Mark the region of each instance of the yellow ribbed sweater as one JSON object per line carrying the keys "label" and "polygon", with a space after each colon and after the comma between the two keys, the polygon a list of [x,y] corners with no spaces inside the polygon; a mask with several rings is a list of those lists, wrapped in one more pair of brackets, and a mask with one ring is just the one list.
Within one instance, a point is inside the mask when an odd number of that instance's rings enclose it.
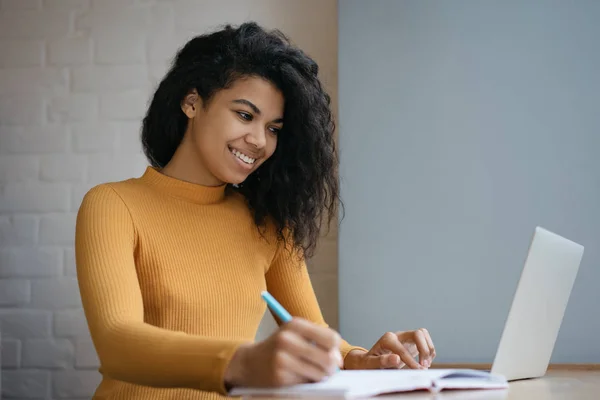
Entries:
{"label": "yellow ribbed sweater", "polygon": [[[222,378],[227,365],[239,345],[253,340],[266,307],[260,296],[262,290],[269,290],[291,314],[325,325],[304,263],[293,256],[276,241],[272,228],[263,238],[254,224],[251,213],[240,195],[226,193],[225,186],[206,187],[169,177],[149,166],[141,177],[95,186],[84,197],[77,216],[75,246],[78,281],[90,333],[98,354],[103,378],[95,394],[95,399],[217,399],[226,394]],[[341,350],[344,357],[353,347],[344,341]]]}

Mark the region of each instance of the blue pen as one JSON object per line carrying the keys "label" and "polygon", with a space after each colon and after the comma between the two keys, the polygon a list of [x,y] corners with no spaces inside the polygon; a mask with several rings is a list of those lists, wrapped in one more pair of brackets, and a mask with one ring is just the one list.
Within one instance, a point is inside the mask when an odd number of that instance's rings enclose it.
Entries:
{"label": "blue pen", "polygon": [[268,306],[277,316],[284,323],[290,322],[292,320],[292,316],[289,313],[271,294],[266,291],[261,292],[261,296],[266,302]]}
{"label": "blue pen", "polygon": [[[284,323],[290,322],[292,319],[291,315],[271,294],[266,291],[262,291],[261,296],[265,301],[270,309],[275,313],[280,320]],[[335,369],[339,372],[339,367]]]}

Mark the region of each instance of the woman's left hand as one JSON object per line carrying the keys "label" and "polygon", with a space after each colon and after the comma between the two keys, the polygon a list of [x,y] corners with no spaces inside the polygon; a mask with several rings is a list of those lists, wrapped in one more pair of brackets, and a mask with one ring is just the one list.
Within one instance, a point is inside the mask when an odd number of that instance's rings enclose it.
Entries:
{"label": "woman's left hand", "polygon": [[[426,329],[422,328],[414,331],[388,332],[383,335],[367,353],[361,350],[353,350],[345,356],[344,369],[394,369],[406,367],[413,369],[427,369],[431,364],[436,355],[436,351],[429,333]],[[418,355],[419,362],[415,359]]]}

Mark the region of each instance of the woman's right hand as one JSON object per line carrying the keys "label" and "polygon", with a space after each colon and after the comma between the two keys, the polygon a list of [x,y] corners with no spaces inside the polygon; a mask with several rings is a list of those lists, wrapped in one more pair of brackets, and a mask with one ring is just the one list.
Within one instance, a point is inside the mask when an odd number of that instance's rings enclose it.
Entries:
{"label": "woman's right hand", "polygon": [[260,342],[242,346],[238,349],[232,358],[225,373],[225,382],[227,387],[243,386],[248,387],[274,387],[311,382],[317,382],[330,375],[343,366],[343,362],[339,349],[341,338],[339,334],[333,330],[313,323],[301,318],[294,318],[289,322],[283,325],[268,338]]}

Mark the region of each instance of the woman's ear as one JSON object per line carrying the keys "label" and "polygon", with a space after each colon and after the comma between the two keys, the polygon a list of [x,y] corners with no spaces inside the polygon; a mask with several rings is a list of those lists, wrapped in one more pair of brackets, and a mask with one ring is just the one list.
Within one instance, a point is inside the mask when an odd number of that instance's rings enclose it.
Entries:
{"label": "woman's ear", "polygon": [[181,105],[182,110],[188,118],[195,118],[197,111],[200,106],[201,99],[196,90],[197,89],[192,89],[185,97]]}

